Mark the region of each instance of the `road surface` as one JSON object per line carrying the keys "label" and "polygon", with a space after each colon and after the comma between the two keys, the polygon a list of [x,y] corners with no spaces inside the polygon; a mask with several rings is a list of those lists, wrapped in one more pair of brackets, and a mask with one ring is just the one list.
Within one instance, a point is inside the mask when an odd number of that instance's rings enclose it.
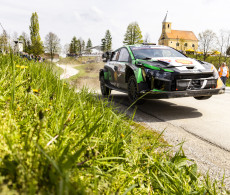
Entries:
{"label": "road surface", "polygon": [[[197,100],[191,97],[187,98],[180,98],[160,100],[148,100],[142,105],[137,106],[137,109],[134,120],[143,124],[159,132],[163,131],[164,139],[170,144],[175,146],[184,141],[183,148],[187,157],[196,161],[199,166],[200,171],[205,172],[209,171],[209,173],[213,178],[217,178],[220,180],[224,173],[227,178],[225,182],[230,190],[230,90],[228,87],[224,95],[216,95],[207,100]],[[128,99],[126,94],[123,94],[113,91],[111,97],[124,112],[128,107]],[[132,115],[134,109],[130,109],[128,114]]]}

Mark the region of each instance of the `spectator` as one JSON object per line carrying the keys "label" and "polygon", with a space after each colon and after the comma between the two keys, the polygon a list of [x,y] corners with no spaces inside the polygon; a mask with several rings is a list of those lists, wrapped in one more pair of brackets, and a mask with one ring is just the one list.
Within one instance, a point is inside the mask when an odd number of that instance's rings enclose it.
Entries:
{"label": "spectator", "polygon": [[224,84],[225,86],[226,84],[226,82],[229,77],[229,71],[228,67],[227,67],[225,62],[224,61],[218,71],[219,75],[221,79]]}

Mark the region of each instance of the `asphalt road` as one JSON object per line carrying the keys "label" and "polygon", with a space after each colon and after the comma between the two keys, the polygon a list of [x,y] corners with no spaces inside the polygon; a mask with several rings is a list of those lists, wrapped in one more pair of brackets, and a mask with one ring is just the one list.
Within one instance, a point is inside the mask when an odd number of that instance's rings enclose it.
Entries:
{"label": "asphalt road", "polygon": [[[179,127],[185,131],[203,140],[211,143],[227,151],[230,151],[230,89],[228,88],[225,94],[212,96],[209,100],[197,100],[191,97],[187,98],[181,98],[158,100],[147,100],[143,105],[139,105],[137,109],[137,113],[142,112],[162,122],[166,122],[176,127]],[[128,106],[128,100],[127,95],[114,92],[112,96],[115,102],[123,104]],[[141,122],[151,122],[149,118],[145,121],[144,117],[141,117]],[[136,120],[138,121],[138,116]]]}
{"label": "asphalt road", "polygon": [[187,98],[181,98],[158,100],[148,100],[142,105],[140,105],[135,108],[131,108],[127,111],[129,105],[127,95],[113,91],[110,98],[114,100],[119,111],[126,112],[131,117],[135,111],[134,121],[136,121],[150,128],[159,132],[163,131],[163,136],[166,141],[175,148],[174,151],[183,143],[183,149],[187,157],[197,163],[200,171],[204,174],[208,172],[212,179],[222,180],[224,174],[225,176],[225,184],[228,189],[230,189],[230,88],[227,88],[226,93],[221,95],[216,95],[207,100],[197,100],[191,97]]}

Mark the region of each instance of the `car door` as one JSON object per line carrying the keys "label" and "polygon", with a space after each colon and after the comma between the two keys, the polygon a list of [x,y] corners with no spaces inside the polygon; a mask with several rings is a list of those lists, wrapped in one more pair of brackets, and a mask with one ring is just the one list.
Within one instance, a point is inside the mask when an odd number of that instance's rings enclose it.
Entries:
{"label": "car door", "polygon": [[119,50],[115,50],[117,51],[112,52],[112,54],[109,62],[108,62],[106,66],[108,70],[108,73],[110,84],[116,87],[117,87],[117,62],[119,54]]}
{"label": "car door", "polygon": [[131,58],[129,53],[127,49],[127,48],[123,47],[125,48],[121,48],[119,54],[117,65],[117,68],[114,69],[117,69],[117,87],[123,89],[127,89],[127,83],[125,83],[125,76],[126,64],[127,66],[130,62],[131,64]]}

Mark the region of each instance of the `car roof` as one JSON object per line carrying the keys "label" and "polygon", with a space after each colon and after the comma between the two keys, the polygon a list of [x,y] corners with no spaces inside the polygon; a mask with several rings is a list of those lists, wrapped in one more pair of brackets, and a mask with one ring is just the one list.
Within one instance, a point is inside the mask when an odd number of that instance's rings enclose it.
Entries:
{"label": "car roof", "polygon": [[145,47],[156,48],[170,48],[170,47],[162,45],[148,44],[136,44],[132,45],[127,45],[125,46],[132,47],[140,47],[147,48]]}

